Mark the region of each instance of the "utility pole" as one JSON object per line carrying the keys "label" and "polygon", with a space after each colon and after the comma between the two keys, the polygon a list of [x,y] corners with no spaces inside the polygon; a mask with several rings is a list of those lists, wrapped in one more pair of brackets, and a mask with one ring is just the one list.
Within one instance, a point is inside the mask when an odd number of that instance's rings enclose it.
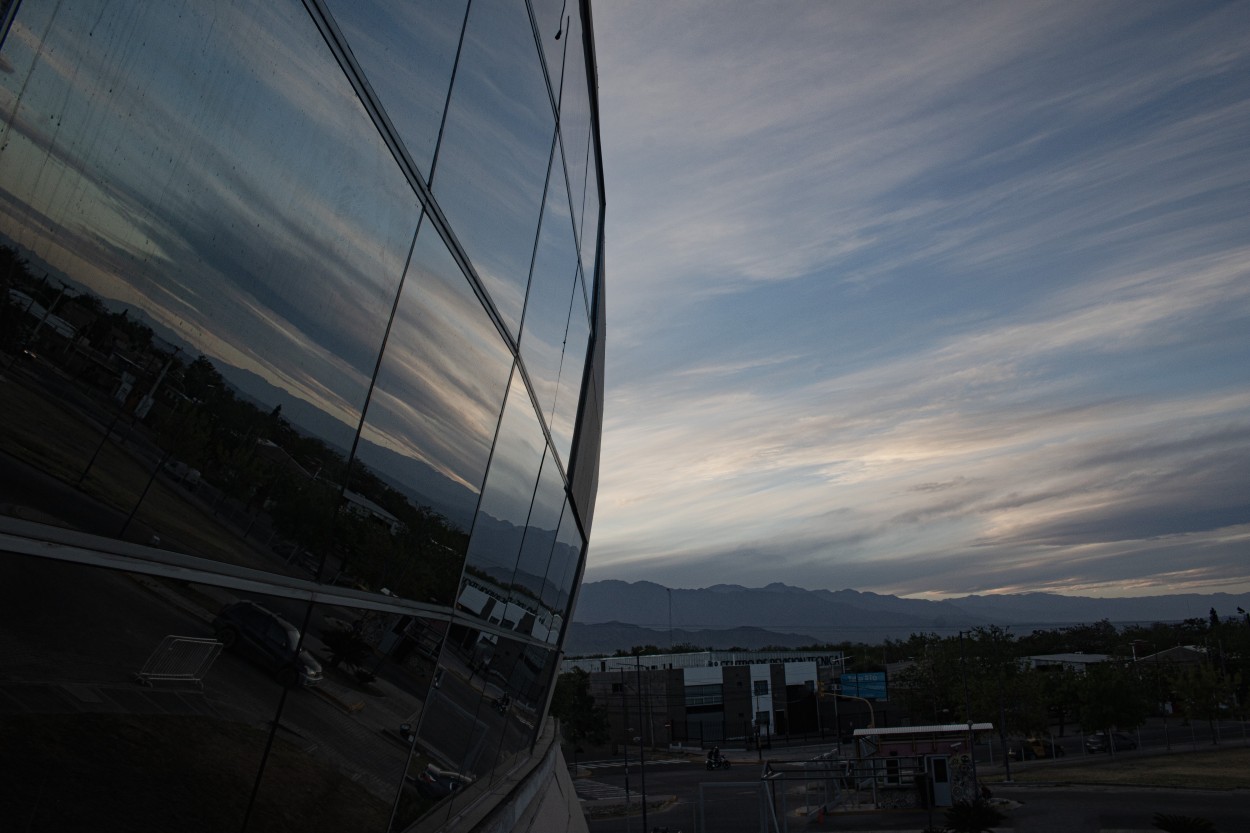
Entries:
{"label": "utility pole", "polygon": [[635,653],[635,664],[637,693],[639,700],[639,715],[640,725],[639,732],[640,776],[642,800],[642,830],[646,833],[647,829],[647,815],[645,773],[645,755],[643,739],[643,732],[641,728],[641,721],[643,717],[642,694],[640,663],[640,656]]}
{"label": "utility pole", "polygon": [[630,797],[630,785],[628,760],[629,740],[628,702],[626,695],[625,672],[624,666],[619,666],[622,709],[622,725],[624,741],[622,745],[624,761],[624,766],[626,801],[626,827],[627,833],[630,829],[629,813]]}
{"label": "utility pole", "polygon": [[970,705],[970,697],[966,666],[965,631],[960,631],[959,635],[961,655],[961,668],[965,698],[965,715],[967,719],[969,752],[971,760],[974,780],[974,790],[979,797],[979,780],[978,776],[973,731],[973,724]]}

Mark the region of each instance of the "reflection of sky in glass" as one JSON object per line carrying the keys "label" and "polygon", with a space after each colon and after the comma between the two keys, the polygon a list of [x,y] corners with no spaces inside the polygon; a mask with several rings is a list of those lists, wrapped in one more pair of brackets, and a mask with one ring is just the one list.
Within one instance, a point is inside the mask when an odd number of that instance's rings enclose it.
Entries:
{"label": "reflection of sky in glass", "polygon": [[571,299],[575,286],[577,257],[558,147],[552,164],[553,180],[549,186],[528,295],[520,342],[520,350],[543,415],[549,419],[554,405]]}
{"label": "reflection of sky in glass", "polygon": [[574,290],[565,347],[559,374],[559,383],[553,416],[549,427],[554,445],[564,460],[568,460],[574,429],[590,332],[582,294],[583,290],[580,276],[578,276]]}
{"label": "reflection of sky in glass", "polygon": [[584,274],[592,276],[596,273],[597,265],[599,220],[600,204],[598,182],[594,177],[588,176],[586,184],[585,203],[582,213],[582,219],[581,223],[582,235],[580,239],[581,249],[580,248]]}
{"label": "reflection of sky in glass", "polygon": [[507,578],[512,576],[533,497],[545,447],[545,440],[527,392],[518,374],[514,374],[475,522],[467,562]]}
{"label": "reflection of sky in glass", "polygon": [[[16,71],[0,77],[0,106],[10,113],[0,162],[4,231],[97,294],[135,307],[214,359],[254,374],[333,418],[318,425],[332,442],[347,445],[417,216],[417,204],[301,5],[261,4],[247,9],[198,5],[62,3],[51,9],[32,1],[22,5],[3,54]],[[223,369],[228,377],[259,395],[269,391]]]}
{"label": "reflection of sky in glass", "polygon": [[328,5],[348,44],[421,173],[428,178],[449,85],[467,2],[383,3],[376,0],[330,0]]}
{"label": "reflection of sky in glass", "polygon": [[[566,0],[530,0],[552,90],[559,91],[566,47],[570,42],[568,29],[561,18],[562,14],[575,18],[579,17],[579,7],[575,2],[571,8]],[[580,47],[581,39],[572,41]],[[555,39],[558,32],[561,39]]]}
{"label": "reflection of sky in glass", "polygon": [[[558,613],[567,623],[572,588],[577,575],[577,568],[583,545],[582,537],[566,500],[556,544],[552,551],[543,593],[543,601],[545,606]],[[560,634],[553,633],[550,640],[555,641]]]}
{"label": "reflection of sky in glass", "polygon": [[[419,234],[366,419],[358,454],[365,462],[414,491],[455,505],[454,520],[467,526],[472,517],[507,386],[511,355],[456,262],[433,227],[427,223]],[[440,495],[431,491],[440,488],[440,478],[431,478],[426,467],[463,488]]]}
{"label": "reflection of sky in glass", "polygon": [[[578,48],[569,50],[560,99],[560,131],[565,155],[574,220],[580,232],[582,225],[582,209],[585,198],[585,185],[591,122],[584,50]],[[582,31],[579,16],[574,12],[571,23],[570,44],[582,44]]]}
{"label": "reflection of sky in glass", "polygon": [[[565,497],[563,478],[553,457],[549,454],[544,461],[513,581],[513,586],[527,592],[523,601],[535,608],[542,597],[542,587],[546,574],[551,551],[555,542]],[[519,615],[508,618],[519,619]]]}
{"label": "reflection of sky in glass", "polygon": [[460,61],[432,180],[433,191],[511,333],[517,333],[541,207],[543,188],[554,132],[554,118],[525,4],[496,0],[478,0],[471,5]]}

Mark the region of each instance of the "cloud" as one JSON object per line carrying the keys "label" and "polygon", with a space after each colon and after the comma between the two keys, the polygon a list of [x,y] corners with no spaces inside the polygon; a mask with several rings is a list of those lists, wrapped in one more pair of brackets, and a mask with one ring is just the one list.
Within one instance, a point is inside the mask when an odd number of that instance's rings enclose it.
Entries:
{"label": "cloud", "polygon": [[1250,191],[1250,162],[1237,139],[1250,129],[1250,53],[1230,32],[1247,13],[1212,4],[1184,16],[1160,5],[943,6],[940,10],[842,4],[748,9],[736,17],[685,6],[659,22],[617,5],[597,17],[609,200],[608,245],[614,287],[601,487],[588,575],[696,583],[712,569],[726,581],[772,580],[918,594],[1030,589],[1117,594],[1250,584],[1248,569],[1234,556],[1250,520],[1250,466],[1250,347],[1250,226],[1241,207]]}

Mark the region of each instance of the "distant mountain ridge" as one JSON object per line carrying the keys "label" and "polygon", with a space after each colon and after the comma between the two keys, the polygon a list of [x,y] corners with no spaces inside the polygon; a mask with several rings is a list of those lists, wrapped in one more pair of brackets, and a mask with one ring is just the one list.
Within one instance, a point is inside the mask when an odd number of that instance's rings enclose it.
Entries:
{"label": "distant mountain ridge", "polygon": [[618,622],[594,624],[572,623],[564,647],[565,654],[570,657],[611,655],[616,651],[638,646],[653,645],[664,648],[674,645],[696,645],[713,650],[733,648],[756,650],[768,647],[795,648],[811,645],[815,640],[808,635],[781,633],[753,627],[744,627],[716,630],[689,631],[685,630],[660,631]]}
{"label": "distant mountain ridge", "polygon": [[1250,608],[1250,594],[1184,594],[1129,598],[1074,597],[1048,593],[973,595],[938,602],[850,590],[811,590],[775,583],[759,588],[722,584],[700,589],[670,588],[648,581],[605,580],[583,584],[573,619],[575,625],[626,624],[655,631],[654,636],[631,643],[667,644],[669,627],[674,628],[674,641],[702,644],[709,638],[676,637],[676,630],[700,632],[752,627],[826,641],[878,641],[886,637],[899,639],[918,632],[952,633],[962,629],[986,625],[1015,626],[1019,631],[1109,620],[1114,623],[1172,621],[1206,616],[1212,607],[1222,615],[1233,615],[1238,607]]}

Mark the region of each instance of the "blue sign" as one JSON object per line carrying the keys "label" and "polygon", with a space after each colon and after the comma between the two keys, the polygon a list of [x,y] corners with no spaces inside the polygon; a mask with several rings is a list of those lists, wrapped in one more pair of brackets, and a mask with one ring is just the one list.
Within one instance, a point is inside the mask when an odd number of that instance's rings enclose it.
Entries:
{"label": "blue sign", "polygon": [[886,672],[863,672],[861,673],[843,673],[839,680],[841,694],[873,700],[887,700]]}

